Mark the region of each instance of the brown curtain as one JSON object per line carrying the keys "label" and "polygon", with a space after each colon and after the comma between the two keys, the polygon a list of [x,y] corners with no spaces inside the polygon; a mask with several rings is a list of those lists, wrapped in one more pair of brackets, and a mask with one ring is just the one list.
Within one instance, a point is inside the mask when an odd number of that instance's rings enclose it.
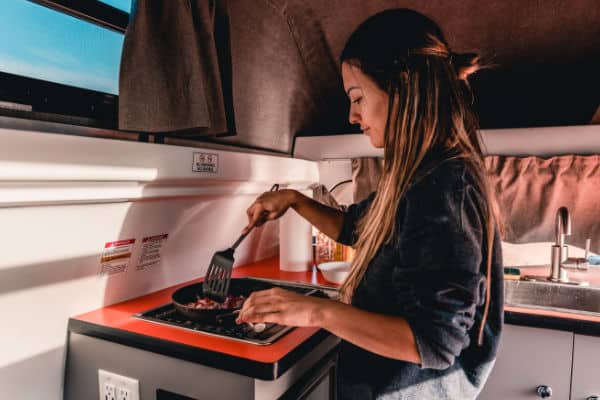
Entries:
{"label": "brown curtain", "polygon": [[[566,237],[566,242],[582,249],[587,238],[591,238],[591,250],[595,252],[600,251],[600,155],[581,156],[575,155],[564,155],[549,158],[502,156],[487,156],[484,161],[493,188],[497,197],[506,231],[503,240],[513,243],[548,242],[555,240],[555,230],[556,212],[560,206],[566,206],[571,214],[572,234]],[[354,200],[357,202],[365,198],[376,189],[382,170],[382,158],[358,158],[352,160],[352,173],[354,185]]]}
{"label": "brown curtain", "polygon": [[566,237],[566,242],[580,248],[584,247],[586,238],[592,238],[592,251],[600,251],[600,155],[585,156],[563,155],[544,159],[537,157],[489,156],[485,158],[485,164],[497,197],[506,228],[505,241],[515,243],[555,241],[555,231],[556,212],[559,207],[566,206],[570,214],[572,226],[572,235]]}
{"label": "brown curtain", "polygon": [[215,35],[220,28],[216,22],[223,20],[218,18],[221,0],[188,0],[164,1],[138,0],[133,2],[131,19],[125,35],[121,63],[119,89],[119,129],[147,132],[174,132],[211,135],[224,133],[228,130],[225,109],[221,73]]}

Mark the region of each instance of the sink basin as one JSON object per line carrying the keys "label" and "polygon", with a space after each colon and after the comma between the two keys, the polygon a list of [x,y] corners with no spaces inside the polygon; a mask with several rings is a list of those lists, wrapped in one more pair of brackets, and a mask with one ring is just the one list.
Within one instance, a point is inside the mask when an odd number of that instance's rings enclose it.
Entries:
{"label": "sink basin", "polygon": [[518,306],[530,308],[536,308],[574,313],[583,313],[596,316],[600,316],[600,287],[590,287],[569,285],[539,281],[507,280],[504,283],[505,305],[512,306]]}

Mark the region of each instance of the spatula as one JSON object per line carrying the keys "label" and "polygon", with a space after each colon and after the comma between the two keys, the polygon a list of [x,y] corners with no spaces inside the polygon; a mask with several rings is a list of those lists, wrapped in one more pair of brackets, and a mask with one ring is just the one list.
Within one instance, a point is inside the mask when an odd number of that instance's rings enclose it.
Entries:
{"label": "spatula", "polygon": [[[238,246],[251,231],[254,227],[253,225],[247,232],[242,234],[232,246],[226,250],[217,252],[213,256],[202,286],[203,295],[217,302],[222,303],[226,300],[228,293],[231,277],[232,269],[234,262],[234,251]],[[269,191],[278,191],[279,184],[274,184]],[[265,211],[258,222],[263,222],[267,215]]]}

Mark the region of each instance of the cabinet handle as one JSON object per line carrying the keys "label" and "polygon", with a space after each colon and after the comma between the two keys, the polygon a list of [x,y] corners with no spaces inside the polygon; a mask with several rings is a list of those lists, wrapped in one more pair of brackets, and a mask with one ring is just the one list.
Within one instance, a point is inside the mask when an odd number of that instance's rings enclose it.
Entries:
{"label": "cabinet handle", "polygon": [[536,391],[539,397],[544,398],[548,398],[552,396],[552,388],[549,386],[545,385],[541,385],[536,388]]}
{"label": "cabinet handle", "polygon": [[594,395],[590,396],[589,396],[585,399],[588,400],[600,400],[600,396]]}

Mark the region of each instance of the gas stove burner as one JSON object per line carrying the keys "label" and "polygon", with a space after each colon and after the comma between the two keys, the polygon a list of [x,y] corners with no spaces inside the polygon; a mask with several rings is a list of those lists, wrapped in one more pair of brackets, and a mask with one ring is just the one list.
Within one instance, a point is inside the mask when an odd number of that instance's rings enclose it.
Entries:
{"label": "gas stove burner", "polygon": [[[265,329],[261,331],[255,330],[247,324],[235,324],[235,318],[224,319],[220,322],[197,322],[189,320],[178,312],[173,304],[171,303],[134,315],[136,318],[152,322],[171,326],[213,336],[226,337],[230,339],[258,345],[266,345],[271,344],[294,328],[285,326],[275,324],[266,324]],[[235,279],[240,284],[247,288],[249,293],[274,287],[279,287],[307,295],[327,297],[325,293],[312,287],[252,278]]]}

